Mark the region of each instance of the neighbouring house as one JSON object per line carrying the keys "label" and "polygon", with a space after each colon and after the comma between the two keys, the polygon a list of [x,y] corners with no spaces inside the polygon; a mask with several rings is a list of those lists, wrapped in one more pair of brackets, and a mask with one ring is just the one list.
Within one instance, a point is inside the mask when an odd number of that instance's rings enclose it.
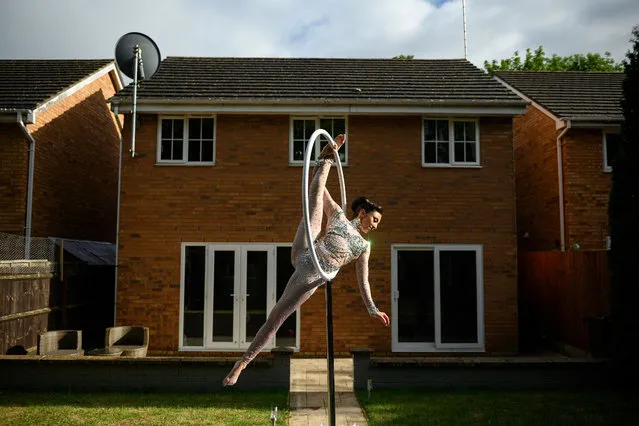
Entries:
{"label": "neighbouring house", "polygon": [[[301,186],[304,146],[314,129],[323,128],[334,136],[344,131],[348,139],[341,153],[349,201],[362,194],[381,203],[386,210],[378,231],[371,234],[370,283],[377,306],[391,315],[392,327],[385,328],[367,315],[358,290],[354,263],[344,268],[333,283],[335,350],[340,355],[355,347],[369,347],[379,354],[422,353],[517,353],[518,343],[517,250],[515,214],[515,188],[512,117],[525,113],[525,101],[465,60],[304,59],[168,57],[153,77],[140,83],[137,96],[136,156],[125,156],[123,162],[119,236],[116,324],[140,324],[151,328],[150,353],[241,354],[261,326],[291,275],[290,246],[301,217]],[[271,346],[293,346],[304,355],[326,354],[324,294],[321,288],[281,328]],[[124,149],[130,148],[132,89],[130,85],[111,99],[114,112],[125,114]],[[331,174],[328,187],[336,200],[340,200],[337,174]]]}
{"label": "neighbouring house", "polygon": [[[68,252],[69,259],[79,251],[89,251],[102,244],[110,245],[113,252],[116,235],[119,156],[121,139],[118,118],[111,112],[107,100],[123,87],[119,73],[113,60],[0,60],[0,261],[10,262],[16,259],[46,259],[54,263],[60,261],[64,239],[77,250]],[[80,299],[55,300],[59,283],[52,282],[50,294],[48,277],[46,287],[25,281],[16,282],[14,290],[4,285],[4,295],[11,294],[12,301],[0,313],[0,329],[3,335],[3,346],[23,345],[28,348],[35,344],[37,333],[51,326],[63,326],[65,322],[47,323],[48,312],[63,312],[71,305],[79,305]],[[83,280],[82,293],[106,292],[104,288],[96,289],[97,283]],[[62,275],[62,264],[53,281],[60,281],[71,276],[70,267]],[[114,261],[101,262],[109,267],[114,269]],[[108,285],[113,294],[114,278]]]}
{"label": "neighbouring house", "polygon": [[525,114],[514,119],[515,168],[516,172],[518,237],[520,250],[527,251],[580,249],[585,250],[604,250],[609,247],[607,206],[611,187],[611,173],[619,140],[620,126],[623,120],[621,105],[624,72],[564,72],[500,71],[495,78],[530,103]]}

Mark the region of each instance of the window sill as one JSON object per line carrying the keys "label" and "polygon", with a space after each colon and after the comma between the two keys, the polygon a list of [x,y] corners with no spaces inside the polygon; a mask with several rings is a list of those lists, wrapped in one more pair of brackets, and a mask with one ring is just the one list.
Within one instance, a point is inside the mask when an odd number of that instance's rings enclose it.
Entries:
{"label": "window sill", "polygon": [[188,162],[158,162],[156,161],[155,165],[158,166],[179,166],[196,167],[215,166],[215,162],[204,162],[200,163]]}
{"label": "window sill", "polygon": [[484,167],[481,165],[466,165],[446,164],[422,164],[422,168],[427,169],[431,168],[432,169],[442,168],[449,169],[461,169],[459,168],[468,169],[481,169]]}

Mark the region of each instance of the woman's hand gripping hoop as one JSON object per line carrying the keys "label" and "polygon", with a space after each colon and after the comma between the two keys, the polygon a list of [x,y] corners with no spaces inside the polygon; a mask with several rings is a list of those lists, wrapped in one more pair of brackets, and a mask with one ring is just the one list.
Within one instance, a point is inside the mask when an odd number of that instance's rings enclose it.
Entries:
{"label": "woman's hand gripping hoop", "polygon": [[[310,220],[308,190],[309,183],[308,182],[309,167],[311,155],[315,142],[321,134],[328,139],[332,148],[335,149],[337,145],[329,133],[322,129],[318,129],[311,135],[306,148],[303,171],[302,188],[302,198],[303,216],[307,243],[311,256],[312,261],[316,269],[322,278],[328,281],[332,280],[337,273],[337,271],[331,274],[326,273],[321,267],[319,263],[311,233]],[[345,211],[347,202],[343,172],[338,152],[334,151],[337,167],[340,186],[342,210]]]}

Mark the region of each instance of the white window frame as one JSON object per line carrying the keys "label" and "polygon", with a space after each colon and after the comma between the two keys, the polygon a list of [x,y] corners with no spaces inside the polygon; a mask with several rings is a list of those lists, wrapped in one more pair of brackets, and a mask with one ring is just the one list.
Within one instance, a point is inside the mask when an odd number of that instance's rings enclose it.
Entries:
{"label": "white window frame", "polygon": [[[158,115],[156,145],[156,163],[162,165],[175,165],[198,166],[208,166],[215,165],[216,159],[216,144],[217,122],[217,116],[213,114],[214,115]],[[188,161],[188,147],[189,119],[194,118],[204,119],[209,118],[213,119],[213,148],[212,161],[202,162],[198,162]],[[161,159],[162,131],[162,120],[183,120],[183,160],[165,160]]]}
{"label": "white window frame", "polygon": [[609,165],[607,151],[607,135],[610,134],[620,135],[620,131],[608,131],[605,130],[601,133],[603,133],[603,145],[602,143],[603,149],[603,171],[608,173],[612,172],[613,169],[611,165]]}
{"label": "white window frame", "polygon": [[[391,283],[392,295],[391,318],[398,318],[398,306],[397,299],[402,296],[398,294],[398,261],[397,257],[398,251],[433,251],[435,269],[434,302],[435,342],[421,342],[399,343],[398,338],[398,321],[392,321],[392,352],[485,352],[485,344],[484,304],[483,251],[483,245],[469,244],[392,244],[391,249]],[[476,252],[477,300],[477,343],[441,343],[441,302],[439,262],[439,251],[472,251]]]}
{"label": "white window frame", "polygon": [[[439,168],[443,167],[446,168],[456,167],[461,168],[477,168],[481,167],[480,148],[480,122],[479,118],[465,117],[441,117],[423,116],[421,122],[421,162],[423,168],[430,168],[434,167]],[[429,163],[425,162],[425,149],[426,145],[424,127],[424,122],[429,120],[448,121],[449,137],[449,156],[448,163]],[[477,161],[473,162],[453,162],[455,145],[454,128],[454,122],[475,122],[475,138],[477,157]]]}
{"label": "white window frame", "polygon": [[[206,315],[212,311],[211,300],[214,271],[210,267],[213,250],[232,250],[236,252],[236,270],[244,274],[239,264],[242,250],[262,250],[272,252],[273,263],[269,265],[269,279],[274,284],[267,301],[267,310],[269,314],[276,303],[277,290],[276,283],[277,247],[292,247],[290,243],[285,244],[281,243],[268,244],[256,243],[223,243],[181,242],[181,249],[179,324],[179,342],[178,351],[193,352],[242,352],[249,344],[242,341],[240,349],[235,342],[213,343],[209,342],[212,331],[212,317]],[[203,346],[184,346],[184,321],[185,275],[186,247],[205,247],[205,289],[204,294],[205,300],[204,311]],[[297,353],[300,349],[301,321],[300,308],[293,313],[296,317],[296,345],[294,349]],[[276,346],[276,336],[266,346],[263,351],[267,351]],[[234,328],[240,327],[238,312],[234,316]],[[236,287],[243,277],[238,274],[236,278]],[[240,330],[240,339],[245,339],[244,330]]]}
{"label": "white window frame", "polygon": [[[316,130],[320,128],[320,120],[325,119],[343,119],[345,122],[345,130],[346,142],[342,149],[344,153],[344,161],[342,162],[342,166],[348,166],[348,145],[349,147],[348,138],[348,117],[343,115],[342,116],[334,115],[325,116],[323,115],[319,116],[315,115],[316,116],[291,116],[289,124],[289,165],[294,166],[303,166],[304,161],[294,160],[294,120],[315,120],[315,128]],[[319,154],[320,144],[316,142],[315,147],[316,153]],[[306,140],[305,145],[309,142]]]}

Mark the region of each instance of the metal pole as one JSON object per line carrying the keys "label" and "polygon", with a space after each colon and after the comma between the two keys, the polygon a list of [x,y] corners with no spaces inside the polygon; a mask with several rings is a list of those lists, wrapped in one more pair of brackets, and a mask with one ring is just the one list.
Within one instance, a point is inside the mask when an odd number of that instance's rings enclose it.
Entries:
{"label": "metal pole", "polygon": [[134,48],[135,57],[134,62],[134,83],[133,92],[132,115],[132,128],[131,145],[131,149],[132,157],[136,157],[135,148],[136,119],[136,112],[137,90],[138,78],[139,64],[139,60],[141,56],[140,49],[137,44]]}
{"label": "metal pole", "polygon": [[463,24],[464,44],[464,58],[467,59],[467,47],[466,18],[466,8],[465,4],[466,4],[465,0],[462,0],[463,16]]}
{"label": "metal pole", "polygon": [[327,373],[328,395],[327,408],[329,417],[328,422],[329,426],[336,426],[335,403],[335,393],[334,370],[334,359],[333,336],[332,307],[332,298],[331,281],[327,281],[325,290],[327,334]]}

